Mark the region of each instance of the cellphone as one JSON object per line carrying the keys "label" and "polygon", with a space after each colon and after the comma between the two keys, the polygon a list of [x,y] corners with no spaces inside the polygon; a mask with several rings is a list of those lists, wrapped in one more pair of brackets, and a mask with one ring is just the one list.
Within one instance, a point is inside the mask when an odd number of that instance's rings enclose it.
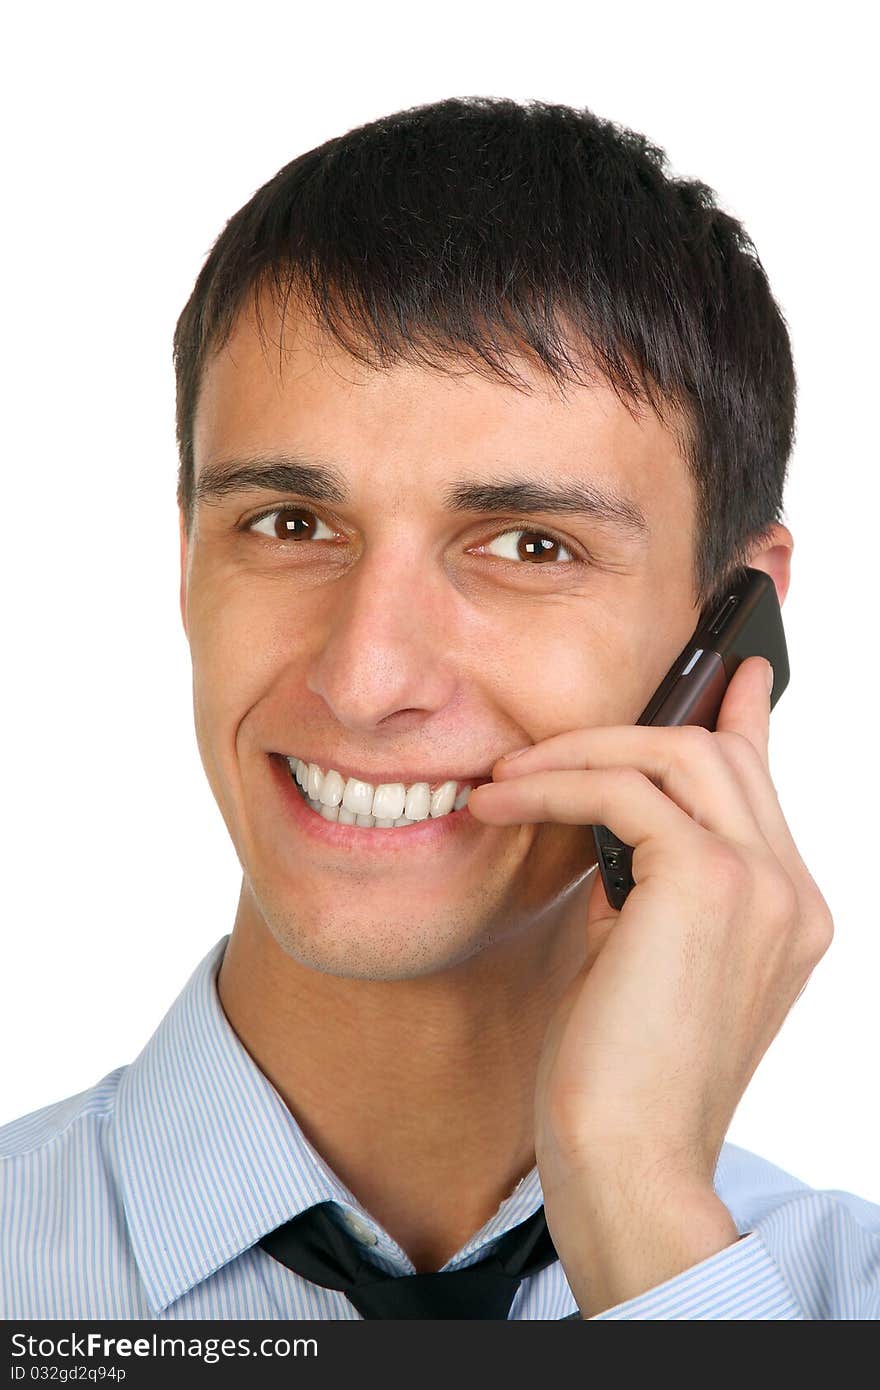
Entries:
{"label": "cellphone", "polygon": [[[668,726],[699,725],[713,732],[727,686],[740,662],[758,654],[771,662],[775,678],[770,699],[771,712],[789,682],[789,663],[780,607],[774,582],[767,573],[746,566],[743,578],[735,582],[702,618],[685,647],[676,658],[635,724]],[[592,826],[597,860],[610,907],[620,910],[634,885],[631,869],[633,847],[624,844],[607,826]]]}

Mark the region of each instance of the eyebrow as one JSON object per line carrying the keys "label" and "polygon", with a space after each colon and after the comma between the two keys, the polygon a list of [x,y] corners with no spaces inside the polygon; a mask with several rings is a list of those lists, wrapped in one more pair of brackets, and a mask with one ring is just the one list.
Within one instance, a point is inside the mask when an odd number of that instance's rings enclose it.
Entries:
{"label": "eyebrow", "polygon": [[[483,513],[514,511],[550,513],[605,523],[637,540],[646,541],[651,535],[648,521],[638,503],[607,484],[596,480],[552,481],[508,475],[496,481],[459,478],[442,493],[445,509],[456,512]],[[194,484],[195,505],[213,505],[230,496],[255,489],[296,494],[318,503],[347,504],[349,495],[344,474],[334,464],[286,453],[227,460],[205,465]]]}

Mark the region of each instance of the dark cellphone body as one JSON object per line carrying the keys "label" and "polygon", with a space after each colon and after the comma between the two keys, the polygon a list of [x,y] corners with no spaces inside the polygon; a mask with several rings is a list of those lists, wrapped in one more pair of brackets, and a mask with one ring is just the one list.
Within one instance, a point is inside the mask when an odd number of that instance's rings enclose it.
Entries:
{"label": "dark cellphone body", "polygon": [[[669,726],[698,725],[714,732],[726,688],[739,664],[750,656],[762,656],[771,662],[775,674],[770,706],[772,711],[789,682],[789,662],[776,586],[766,572],[748,568],[742,581],[732,586],[701,622],[664,677],[636,724]],[[597,860],[609,905],[619,911],[634,885],[631,870],[633,848],[625,844],[605,826],[593,826]]]}

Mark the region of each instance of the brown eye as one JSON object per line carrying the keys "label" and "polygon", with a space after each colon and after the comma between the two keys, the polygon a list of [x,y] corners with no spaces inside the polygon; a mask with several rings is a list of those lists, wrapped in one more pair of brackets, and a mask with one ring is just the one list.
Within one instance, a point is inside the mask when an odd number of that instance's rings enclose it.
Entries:
{"label": "brown eye", "polygon": [[[490,545],[502,544],[504,548],[501,558],[522,561],[534,567],[537,565],[570,562],[575,558],[563,543],[548,533],[544,533],[537,530],[515,529],[501,533]],[[503,539],[507,537],[520,538],[511,542]]]}
{"label": "brown eye", "polygon": [[255,531],[270,538],[288,541],[305,541],[328,538],[315,534],[323,527],[331,539],[334,534],[327,525],[312,513],[302,508],[285,507],[276,509],[250,521],[246,529]]}
{"label": "brown eye", "polygon": [[521,539],[517,542],[517,552],[521,559],[533,558],[540,562],[556,559],[561,546],[555,539],[536,532],[520,532]]}

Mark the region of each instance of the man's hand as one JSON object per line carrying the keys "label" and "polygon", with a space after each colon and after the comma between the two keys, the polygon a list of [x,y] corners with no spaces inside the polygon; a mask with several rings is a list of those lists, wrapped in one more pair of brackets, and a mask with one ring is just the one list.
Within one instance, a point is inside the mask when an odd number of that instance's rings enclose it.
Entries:
{"label": "man's hand", "polygon": [[753,1073],[833,936],[831,911],[801,858],[782,814],[768,766],[768,663],[755,656],[740,664],[726,691],[714,733],[698,727],[615,726],[576,730],[545,739],[511,761],[498,760],[492,782],[471,791],[469,811],[491,825],[545,822],[607,826],[633,849],[633,888],[619,913],[611,909],[597,870],[585,917],[587,961],[564,994],[548,1029],[538,1067],[535,1107],[536,1159],[543,1187],[548,1228],[584,1318],[650,1289],[735,1242],[739,1232],[713,1188],[715,1166],[731,1119]]}

